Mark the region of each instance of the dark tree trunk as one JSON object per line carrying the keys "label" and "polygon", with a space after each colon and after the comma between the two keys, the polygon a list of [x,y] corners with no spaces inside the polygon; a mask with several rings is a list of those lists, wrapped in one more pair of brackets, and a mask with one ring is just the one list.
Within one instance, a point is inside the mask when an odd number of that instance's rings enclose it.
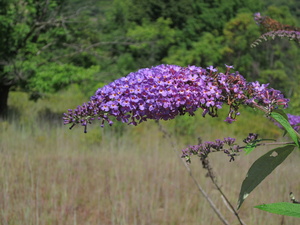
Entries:
{"label": "dark tree trunk", "polygon": [[0,117],[5,117],[7,114],[8,107],[7,103],[8,101],[8,97],[10,86],[8,86],[0,84]]}

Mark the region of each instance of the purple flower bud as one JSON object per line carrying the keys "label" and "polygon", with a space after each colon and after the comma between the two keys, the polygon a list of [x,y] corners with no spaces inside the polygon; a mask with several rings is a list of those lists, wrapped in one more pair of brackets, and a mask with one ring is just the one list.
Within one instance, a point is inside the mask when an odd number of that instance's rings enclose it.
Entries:
{"label": "purple flower bud", "polygon": [[234,122],[236,120],[229,117],[227,117],[224,121],[230,124]]}
{"label": "purple flower bud", "polygon": [[212,66],[210,66],[206,68],[212,72],[217,72],[217,69]]}
{"label": "purple flower bud", "polygon": [[232,66],[230,66],[226,64],[225,65],[227,69],[234,69],[234,66],[230,65]]}

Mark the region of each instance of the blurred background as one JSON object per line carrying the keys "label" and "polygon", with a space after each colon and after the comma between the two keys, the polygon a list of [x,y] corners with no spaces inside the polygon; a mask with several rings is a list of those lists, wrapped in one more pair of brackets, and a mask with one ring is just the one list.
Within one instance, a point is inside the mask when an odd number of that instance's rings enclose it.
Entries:
{"label": "blurred background", "polygon": [[[89,127],[86,135],[79,126],[69,131],[67,126],[62,125],[62,114],[89,100],[96,90],[106,84],[141,68],[162,64],[191,65],[206,67],[212,65],[224,72],[224,64],[231,65],[249,81],[259,81],[283,92],[291,101],[288,113],[300,114],[300,64],[299,43],[279,38],[261,43],[256,49],[249,46],[266,31],[254,23],[253,14],[257,12],[294,27],[299,27],[300,2],[295,0],[217,0],[86,0],[1,0],[0,6],[0,224],[219,224],[218,219],[198,192],[177,156],[186,145],[196,144],[199,136],[205,141],[231,136],[243,140],[250,132],[259,133],[262,138],[282,138],[282,132],[259,112],[244,108],[238,121],[231,125],[225,123],[227,108],[222,109],[218,118],[202,118],[200,111],[194,117],[184,116],[161,123],[171,134],[178,147],[174,153],[169,140],[160,133],[156,123],[151,121],[135,127],[117,123],[110,127],[101,128],[96,124]],[[249,224],[296,224],[297,220],[253,210],[253,205],[289,200],[288,195],[291,190],[300,197],[300,182],[295,178],[299,157],[299,153],[293,153],[246,201],[241,209],[241,217]],[[261,149],[248,156],[242,155],[234,162],[229,163],[229,159],[221,153],[212,157],[211,161],[221,185],[235,205],[241,184],[252,162],[269,149]],[[196,158],[191,162],[194,173],[232,224],[237,223],[205,176],[205,172]]]}

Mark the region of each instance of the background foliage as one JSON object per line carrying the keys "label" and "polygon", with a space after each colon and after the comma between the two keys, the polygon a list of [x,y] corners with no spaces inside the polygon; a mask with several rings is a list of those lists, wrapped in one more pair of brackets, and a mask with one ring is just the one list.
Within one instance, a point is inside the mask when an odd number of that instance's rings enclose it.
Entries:
{"label": "background foliage", "polygon": [[148,0],[80,1],[74,0],[54,1],[28,0],[24,1],[6,0],[1,2],[0,13],[0,101],[1,113],[4,109],[7,98],[3,92],[7,91],[18,90],[29,92],[32,99],[36,99],[48,93],[54,93],[72,83],[82,84],[82,90],[86,96],[92,95],[96,88],[115,79],[125,75],[140,68],[149,67],[163,63],[174,64],[184,66],[188,65],[207,66],[211,65],[218,66],[221,71],[225,63],[232,65],[250,81],[258,80],[284,92],[287,97],[292,98],[292,109],[296,114],[299,104],[299,90],[297,86],[300,82],[299,48],[298,44],[287,40],[276,40],[264,43],[259,47],[250,49],[250,44],[264,31],[254,23],[253,12],[260,12],[286,24],[297,26],[299,19],[299,3],[295,1],[261,1],[257,0],[229,1],[221,2],[216,0],[210,1],[200,0],[176,1]]}

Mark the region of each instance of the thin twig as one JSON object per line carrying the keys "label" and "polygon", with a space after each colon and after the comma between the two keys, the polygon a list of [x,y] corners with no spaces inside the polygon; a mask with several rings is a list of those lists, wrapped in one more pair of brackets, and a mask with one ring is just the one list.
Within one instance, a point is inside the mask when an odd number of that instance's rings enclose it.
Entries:
{"label": "thin twig", "polygon": [[[296,143],[294,142],[273,142],[269,143],[263,143],[257,144],[254,146],[258,147],[261,146],[276,145],[291,145]],[[246,148],[249,146],[242,146],[240,147],[238,148],[240,149]]]}
{"label": "thin twig", "polygon": [[205,169],[207,169],[208,173],[207,174],[210,178],[212,182],[220,193],[224,200],[226,204],[226,206],[228,206],[231,212],[236,216],[238,220],[241,225],[246,225],[244,221],[242,221],[238,214],[238,213],[233,206],[222,190],[220,186],[218,184],[215,177],[209,162],[208,158],[204,158],[206,159],[202,160],[202,164]]}
{"label": "thin twig", "polygon": [[[190,168],[182,158],[177,154],[175,155],[181,159],[181,161],[187,170],[190,176],[197,187],[201,193],[208,202],[221,221],[226,225],[230,225],[230,224],[225,218],[215,205],[212,200],[207,194],[198,182],[194,176],[191,169]],[[171,134],[163,128],[163,126],[157,120],[157,123],[159,127],[159,129],[170,141],[172,148],[174,151],[176,153],[176,146],[172,138],[171,139]]]}

